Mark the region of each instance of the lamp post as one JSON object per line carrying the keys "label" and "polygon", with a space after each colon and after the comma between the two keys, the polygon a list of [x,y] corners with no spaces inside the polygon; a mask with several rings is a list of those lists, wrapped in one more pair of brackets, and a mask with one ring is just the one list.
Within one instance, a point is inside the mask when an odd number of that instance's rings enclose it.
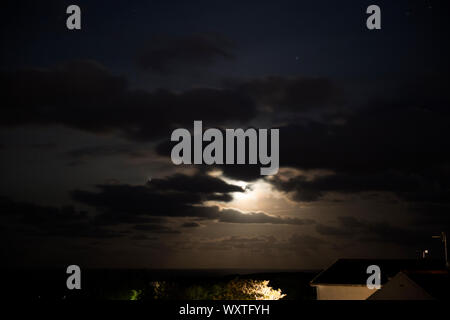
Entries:
{"label": "lamp post", "polygon": [[445,232],[441,232],[441,235],[432,236],[432,238],[437,238],[441,239],[441,240],[444,244],[444,250],[445,264],[447,268],[449,267],[447,251],[447,241],[446,234]]}

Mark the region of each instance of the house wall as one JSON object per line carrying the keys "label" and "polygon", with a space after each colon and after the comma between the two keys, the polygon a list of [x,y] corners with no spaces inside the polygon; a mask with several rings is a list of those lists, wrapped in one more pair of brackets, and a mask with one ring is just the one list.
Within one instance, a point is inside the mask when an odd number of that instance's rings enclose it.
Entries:
{"label": "house wall", "polygon": [[388,282],[375,294],[368,299],[373,300],[429,300],[434,299],[426,291],[419,286],[406,275],[404,273],[400,272],[393,278]]}
{"label": "house wall", "polygon": [[367,286],[354,286],[332,285],[317,285],[316,288],[317,296],[317,300],[365,300],[374,293],[377,289],[368,289]]}

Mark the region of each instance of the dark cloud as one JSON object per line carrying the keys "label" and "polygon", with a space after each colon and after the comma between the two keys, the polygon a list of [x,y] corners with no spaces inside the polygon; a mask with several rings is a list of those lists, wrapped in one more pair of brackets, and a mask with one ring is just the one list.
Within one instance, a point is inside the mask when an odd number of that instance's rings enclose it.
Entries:
{"label": "dark cloud", "polygon": [[219,179],[201,174],[191,176],[187,176],[178,174],[164,179],[153,179],[145,185],[140,186],[122,185],[98,185],[99,192],[94,192],[79,190],[73,190],[72,195],[73,199],[80,202],[97,208],[100,212],[113,214],[117,217],[148,215],[153,216],[193,216],[195,209],[194,205],[201,205],[204,201],[215,200],[220,196],[229,202],[232,198],[229,192],[243,192],[242,188],[228,184]]}
{"label": "dark cloud", "polygon": [[183,223],[181,226],[181,227],[186,228],[193,228],[200,227],[200,224],[199,224],[195,222],[185,222],[187,223]]}
{"label": "dark cloud", "polygon": [[410,81],[403,80],[393,89],[387,89],[380,93],[372,93],[367,98],[367,102],[346,115],[341,122],[311,121],[284,126],[280,128],[280,157],[281,165],[307,169],[329,169],[339,172],[370,172],[393,169],[412,170],[427,168],[431,165],[448,163],[450,159],[448,139],[442,139],[450,134],[449,115],[443,106],[450,104],[450,97],[446,88],[449,84],[449,80],[440,76],[427,75]]}
{"label": "dark cloud", "polygon": [[[2,72],[0,77],[2,86],[6,89],[2,94],[2,99],[5,103],[2,112],[2,125],[39,124],[66,124],[70,126],[83,128],[95,131],[105,130],[103,124],[99,122],[99,118],[93,118],[105,112],[108,105],[118,98],[118,94],[123,93],[126,89],[127,84],[124,78],[113,75],[102,66],[95,62],[89,61],[75,61],[50,69],[24,69]],[[85,114],[92,107],[91,113]],[[76,108],[81,113],[77,115]]]}
{"label": "dark cloud", "polygon": [[318,108],[323,108],[337,106],[341,106],[345,100],[343,91],[338,85],[327,78],[269,76],[264,78],[258,78],[246,81],[225,81],[225,84],[244,92],[258,102],[260,106],[272,109],[277,112],[281,111],[302,112]]}
{"label": "dark cloud", "polygon": [[[301,169],[325,169],[335,171],[339,176],[327,179],[330,184],[339,184],[339,180],[346,185],[337,187],[351,192],[351,180],[360,180],[358,184],[365,183],[360,189],[374,188],[378,190],[397,184],[399,179],[407,183],[414,174],[423,174],[423,170],[450,163],[449,141],[442,138],[450,135],[449,115],[445,107],[450,101],[446,88],[449,80],[438,76],[426,75],[413,80],[403,80],[393,89],[372,93],[358,106],[344,113],[316,118],[298,118],[310,105],[314,112],[323,107],[334,105],[341,106],[346,99],[343,92],[331,81],[326,79],[286,78],[277,77],[257,79],[231,86],[251,97],[260,108],[265,104],[272,105],[276,111],[272,115],[274,121],[281,118],[286,124],[280,127],[280,167],[293,167]],[[226,176],[239,180],[251,181],[259,178],[258,166],[240,165],[226,165],[220,167]],[[168,156],[173,144],[164,140],[156,149],[159,154]],[[306,201],[315,200],[319,196],[315,190],[304,190],[302,196]],[[393,181],[376,181],[384,178],[393,179]]]}
{"label": "dark cloud", "polygon": [[327,236],[341,237],[355,240],[353,241],[372,242],[386,242],[409,246],[418,248],[424,243],[426,239],[430,238],[431,231],[426,229],[410,228],[403,226],[402,227],[393,225],[385,221],[370,221],[365,219],[361,219],[351,216],[342,216],[337,218],[338,224],[335,226],[332,225],[316,224],[316,230],[319,234]]}
{"label": "dark cloud", "polygon": [[222,59],[230,60],[235,58],[231,51],[234,46],[231,40],[223,36],[215,34],[197,34],[199,35],[177,36],[158,36],[151,39],[146,47],[142,49],[137,60],[138,66],[145,70],[160,74],[175,74],[182,73],[189,69],[209,66],[217,60]]}
{"label": "dark cloud", "polygon": [[286,192],[292,192],[292,198],[297,201],[311,202],[320,200],[323,196],[329,192],[336,192],[346,194],[355,194],[363,192],[389,192],[393,193],[400,199],[413,202],[446,202],[450,201],[450,194],[448,190],[448,183],[442,175],[436,177],[396,171],[389,172],[367,173],[334,173],[317,177],[310,179],[302,175],[291,178],[287,180],[277,179],[271,180],[277,188]]}
{"label": "dark cloud", "polygon": [[176,217],[185,216],[197,216],[201,213],[195,213],[195,205],[200,205],[205,201],[215,200],[218,201],[232,201],[231,192],[243,192],[244,190],[240,187],[228,184],[219,179],[202,174],[198,174],[191,176],[179,174],[174,175],[163,179],[153,179],[145,185],[140,186],[122,185],[102,185],[96,186],[101,192],[94,192],[79,190],[75,190],[71,193],[74,200],[87,204],[96,208],[101,212],[117,218],[124,217],[127,221],[132,216],[150,215],[153,216],[172,216]]}
{"label": "dark cloud", "polygon": [[228,236],[222,238],[210,239],[196,243],[191,244],[191,246],[196,246],[203,250],[220,250],[220,251],[237,249],[252,250],[253,252],[263,250],[275,245],[274,241],[269,242],[267,237],[256,237],[234,236]]}
{"label": "dark cloud", "polygon": [[33,148],[31,149],[46,150],[54,149],[58,148],[58,145],[56,143],[48,142],[46,143],[35,143],[27,145],[26,147]]}
{"label": "dark cloud", "polygon": [[[387,7],[386,28],[370,37],[362,30],[360,6],[292,1],[288,4],[253,5],[156,3],[138,4],[87,2],[82,3],[83,29],[69,33],[65,27],[65,2],[5,1],[2,20],[1,116],[2,191],[18,201],[0,199],[0,231],[5,235],[15,232],[37,237],[12,237],[3,242],[1,254],[12,252],[23,267],[51,263],[67,255],[67,260],[101,266],[220,267],[226,266],[311,267],[314,259],[332,259],[342,254],[365,255],[367,248],[377,247],[381,255],[388,255],[394,243],[412,246],[420,236],[448,229],[450,203],[449,78],[445,70],[449,67],[448,10],[438,1],[399,3]],[[191,129],[194,120],[203,120],[205,127],[280,127],[280,172],[274,179],[261,177],[259,165],[173,166],[168,158],[155,157],[151,148],[158,144],[158,154],[170,155],[170,132],[179,127]],[[276,196],[271,208],[312,213],[314,220],[272,215],[268,212],[246,212],[223,208],[241,188],[206,175],[210,169],[221,169],[225,177],[249,182],[262,179],[299,202],[317,202],[299,206]],[[158,178],[143,186],[116,182],[88,189],[87,182],[119,176],[125,182],[156,169]],[[196,240],[215,243],[214,249],[230,248],[234,251],[223,257],[217,251],[206,256],[194,246],[178,250],[175,258],[165,249]],[[98,250],[84,244],[95,240],[49,239],[49,235],[74,238],[123,237],[117,247],[96,239]],[[44,204],[66,202],[65,188],[76,189],[69,195],[90,212]],[[82,168],[66,168],[67,158],[75,164],[96,157],[104,157]],[[138,252],[136,240],[155,240],[153,233],[163,238]],[[55,65],[70,58],[97,57],[109,67],[93,61],[76,61]],[[237,40],[238,48],[225,36],[200,33],[216,29]],[[199,170],[197,175],[162,175]],[[124,157],[142,161],[110,162]],[[42,204],[25,202],[26,198],[41,199]],[[334,197],[342,203],[318,203]],[[348,215],[326,223],[336,213]],[[211,200],[223,202],[219,207],[206,204]],[[330,30],[341,19],[347,25]],[[330,250],[335,247],[348,247],[349,251]],[[152,36],[166,31],[177,35]],[[189,231],[181,240],[175,233]],[[248,249],[250,254],[233,250],[237,248]],[[223,81],[222,77],[234,77],[239,80]],[[216,230],[221,239],[211,241]],[[52,141],[58,142],[58,150],[53,150]],[[301,230],[302,234],[291,235],[292,230]],[[237,232],[235,236],[223,232]]]}
{"label": "dark cloud", "polygon": [[216,165],[215,167],[221,170],[224,176],[235,180],[248,181],[254,181],[262,178],[261,173],[261,164],[256,165],[246,164],[242,165],[236,164],[230,165]]}
{"label": "dark cloud", "polygon": [[104,215],[116,222],[122,218],[122,222],[127,223],[136,219],[140,222],[145,222],[145,216],[158,217],[192,217],[229,223],[258,223],[303,225],[313,223],[313,220],[274,216],[261,212],[253,212],[245,213],[232,209],[221,209],[216,206],[205,206],[201,204],[206,201],[226,198],[227,202],[233,198],[228,193],[237,192],[244,192],[242,188],[228,184],[219,179],[201,174],[190,176],[177,174],[164,179],[154,179],[145,186],[115,185],[98,185],[99,192],[76,190],[72,192],[73,199],[96,208],[100,214],[100,221],[108,221]]}
{"label": "dark cloud", "polygon": [[319,234],[329,236],[337,236],[352,237],[353,233],[349,230],[345,230],[347,229],[321,224],[316,225],[316,230]]}
{"label": "dark cloud", "polygon": [[14,230],[25,233],[30,236],[47,236],[99,238],[105,238],[120,237],[122,234],[92,224],[85,211],[77,212],[73,206],[58,207],[44,206],[26,202],[17,202],[5,197],[0,197],[0,205],[2,209],[2,214],[0,223],[10,227],[15,225]]}
{"label": "dark cloud", "polygon": [[136,240],[149,240],[154,241],[160,239],[156,237],[150,237],[144,234],[137,234],[139,235],[135,235],[131,237],[131,239]]}
{"label": "dark cloud", "polygon": [[43,206],[25,202],[17,202],[5,197],[0,197],[0,201],[2,209],[1,214],[3,217],[7,217],[11,216],[20,217],[20,221],[26,224],[31,224],[35,225],[44,224],[50,222],[80,221],[86,219],[86,212],[77,212],[72,205],[59,208],[50,206]]}
{"label": "dark cloud", "polygon": [[100,227],[94,225],[89,221],[84,222],[66,224],[55,228],[54,226],[48,228],[43,232],[38,235],[51,236],[63,237],[78,238],[116,238],[123,237],[124,233]]}
{"label": "dark cloud", "polygon": [[141,146],[135,145],[120,144],[116,145],[107,145],[87,146],[75,148],[66,152],[64,152],[64,156],[67,156],[70,160],[68,163],[68,165],[73,167],[86,164],[89,161],[95,158],[112,157],[118,156],[125,157],[129,159],[137,159],[152,158],[151,150],[148,146],[146,149]]}
{"label": "dark cloud", "polygon": [[259,223],[280,224],[284,224],[303,225],[312,224],[315,222],[310,219],[304,219],[284,217],[268,215],[262,212],[252,212],[243,214],[242,212],[236,210],[230,209],[223,209],[218,216],[220,222],[236,223]]}
{"label": "dark cloud", "polygon": [[285,179],[273,179],[273,184],[282,191],[290,192],[295,201],[317,201],[330,192],[353,194],[364,192],[393,193],[401,200],[411,203],[435,204],[447,203],[450,198],[450,176],[448,168],[450,161],[450,141],[444,138],[450,135],[449,114],[443,106],[450,104],[448,90],[443,89],[449,84],[448,79],[438,76],[430,75],[404,81],[393,90],[386,90],[382,96],[378,94],[368,98],[369,103],[347,115],[342,123],[337,123],[322,121],[311,121],[301,124],[280,127],[280,162],[282,166],[308,170],[316,169],[329,171],[328,175],[317,176],[312,179],[302,175]]}
{"label": "dark cloud", "polygon": [[0,96],[3,103],[0,120],[1,126],[14,126],[31,124],[50,125],[62,125],[94,133],[117,133],[127,138],[140,141],[162,138],[169,139],[172,129],[180,127],[192,128],[194,120],[204,120],[206,125],[212,126],[232,121],[245,122],[256,116],[255,106],[251,99],[237,91],[206,88],[200,88],[178,93],[162,90],[152,92],[131,90],[124,78],[113,74],[96,62],[88,61],[74,61],[57,67],[46,69],[25,69],[13,71],[3,71],[0,75],[0,83],[4,89]]}
{"label": "dark cloud", "polygon": [[124,224],[141,224],[148,223],[157,224],[164,223],[165,219],[161,217],[152,217],[140,215],[131,215],[125,212],[118,212],[110,211],[108,212],[103,212],[96,215],[92,218],[92,223],[99,226],[110,226]]}
{"label": "dark cloud", "polygon": [[160,190],[175,191],[187,191],[205,194],[220,193],[243,192],[243,188],[238,186],[229,184],[218,178],[203,174],[197,174],[193,176],[189,176],[181,174],[176,174],[163,179],[153,179],[148,183],[152,188],[156,188]]}
{"label": "dark cloud", "polygon": [[[196,165],[197,169],[203,172],[207,172],[212,171],[216,169],[222,171],[223,175],[227,177],[235,180],[250,181],[254,181],[261,178],[261,164],[228,164],[218,165],[220,164],[208,165],[203,164],[201,165]],[[155,149],[158,154],[164,157],[170,158],[172,148],[178,143],[167,140],[161,142],[157,145]],[[248,160],[248,140],[246,140],[246,154],[245,156]],[[226,150],[224,150],[223,155],[224,159],[226,159]],[[191,165],[185,165],[181,164],[180,166],[188,167]],[[192,150],[190,154],[193,154],[193,145],[191,145]]]}
{"label": "dark cloud", "polygon": [[126,214],[121,214],[109,212],[96,215],[92,217],[88,216],[87,212],[81,211],[76,211],[73,206],[57,207],[45,206],[24,202],[17,202],[5,197],[0,197],[0,203],[2,210],[2,216],[0,220],[0,225],[7,229],[14,225],[12,231],[22,233],[28,236],[42,236],[47,237],[52,236],[74,238],[112,238],[121,237],[129,231],[117,231],[105,227],[133,224],[132,230],[144,231],[151,233],[179,233],[181,232],[163,224],[167,221],[161,217],[142,216]]}
{"label": "dark cloud", "polygon": [[147,231],[153,233],[166,233],[173,234],[180,233],[180,231],[176,230],[173,229],[167,226],[158,224],[139,224],[132,227],[136,230],[143,231]]}
{"label": "dark cloud", "polygon": [[71,158],[75,159],[75,160],[88,158],[112,156],[123,155],[127,156],[131,158],[141,158],[146,156],[149,154],[149,150],[143,150],[138,148],[140,147],[133,145],[97,145],[95,146],[88,146],[76,148],[66,152],[65,154]]}
{"label": "dark cloud", "polygon": [[137,215],[178,216],[184,216],[186,208],[194,204],[199,204],[209,199],[209,197],[193,192],[185,191],[187,192],[167,192],[148,186],[114,185],[100,185],[96,187],[101,191],[95,192],[80,190],[74,190],[71,194],[73,199],[96,208],[101,212],[113,212],[122,214]]}
{"label": "dark cloud", "polygon": [[279,224],[302,225],[307,225],[315,223],[312,219],[304,219],[285,217],[270,215],[263,212],[243,212],[233,209],[221,209],[217,206],[202,206],[204,207],[195,206],[186,211],[190,216],[202,219],[215,220],[219,222],[230,223],[253,224],[251,223],[270,224]]}
{"label": "dark cloud", "polygon": [[288,240],[288,247],[293,248],[295,251],[295,248],[301,247],[305,247],[314,252],[318,247],[327,243],[324,239],[309,235],[303,234],[293,234]]}
{"label": "dark cloud", "polygon": [[324,240],[314,236],[303,234],[294,234],[285,239],[279,238],[272,236],[259,236],[255,237],[243,236],[236,236],[236,235],[205,241],[199,244],[200,248],[208,250],[226,250],[237,249],[250,250],[254,253],[257,252],[272,256],[273,252],[277,252],[294,253],[301,256],[312,256],[317,254],[317,250],[328,243]]}
{"label": "dark cloud", "polygon": [[450,204],[446,203],[414,203],[409,205],[409,209],[412,214],[412,223],[416,226],[421,227],[419,226],[432,228],[435,230],[446,231],[448,234],[450,231]]}
{"label": "dark cloud", "polygon": [[431,165],[442,164],[449,161],[448,142],[440,139],[450,133],[447,124],[448,120],[438,115],[425,113],[421,110],[405,108],[401,110],[380,110],[376,113],[369,112],[348,119],[346,124],[342,126],[319,123],[311,123],[301,126],[284,127],[280,129],[280,161],[282,166],[290,166],[305,169],[328,169],[336,171],[357,172],[370,172],[393,169],[415,170],[425,168]]}

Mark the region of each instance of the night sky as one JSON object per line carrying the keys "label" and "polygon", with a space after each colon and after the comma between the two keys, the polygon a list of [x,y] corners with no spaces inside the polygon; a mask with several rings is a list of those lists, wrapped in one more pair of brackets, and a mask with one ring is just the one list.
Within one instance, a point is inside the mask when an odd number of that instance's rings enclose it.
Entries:
{"label": "night sky", "polygon": [[[338,258],[415,258],[422,249],[429,249],[433,258],[443,258],[441,242],[430,237],[450,229],[450,105],[448,4],[444,1],[324,1],[74,1],[1,1],[0,136],[0,206],[1,260],[3,266],[37,267],[76,264],[82,267],[161,268],[245,268],[308,269],[323,268]],[[192,130],[194,120],[202,120],[206,128],[278,128],[280,132],[280,170],[275,176],[260,176],[259,165],[174,165],[170,158],[170,133],[178,127]],[[366,29],[366,8],[373,3],[381,7],[382,30]],[[81,6],[81,30],[66,29],[66,7],[72,3]]]}

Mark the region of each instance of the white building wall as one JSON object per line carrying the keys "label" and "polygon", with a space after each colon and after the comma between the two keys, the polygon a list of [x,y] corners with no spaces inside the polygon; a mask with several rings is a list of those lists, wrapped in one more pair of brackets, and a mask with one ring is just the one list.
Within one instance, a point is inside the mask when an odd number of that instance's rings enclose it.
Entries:
{"label": "white building wall", "polygon": [[316,285],[317,295],[317,300],[366,300],[370,296],[378,290],[376,289],[369,289],[364,285],[359,286],[341,285]]}
{"label": "white building wall", "polygon": [[420,287],[406,275],[402,272],[400,272],[382,287],[377,293],[370,297],[370,300],[430,300],[434,298]]}

